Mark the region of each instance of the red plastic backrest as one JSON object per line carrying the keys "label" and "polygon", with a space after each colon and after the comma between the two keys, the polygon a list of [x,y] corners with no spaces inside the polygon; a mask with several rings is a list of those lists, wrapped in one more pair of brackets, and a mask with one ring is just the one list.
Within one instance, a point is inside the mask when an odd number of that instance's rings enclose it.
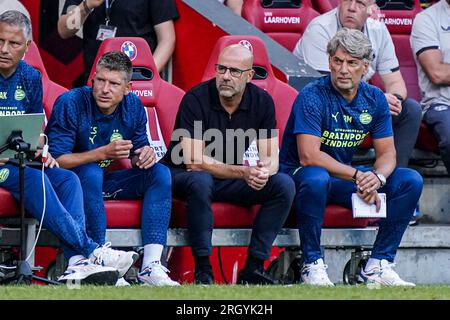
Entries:
{"label": "red plastic backrest", "polygon": [[[148,132],[151,144],[155,149],[158,144],[167,146],[169,144],[179,104],[184,94],[184,91],[162,79],[157,70],[149,45],[143,38],[133,37],[118,37],[107,39],[101,44],[88,80],[88,84],[91,84],[95,71],[95,67],[98,60],[103,54],[112,51],[120,51],[125,53],[130,57],[134,70],[145,69],[147,75],[153,75],[140,80],[138,79],[132,79],[132,90],[141,100],[144,106],[147,107],[148,125]],[[158,124],[160,128],[160,135],[158,132]]]}
{"label": "red plastic backrest", "polygon": [[36,69],[40,72],[42,77],[43,93],[43,99],[44,111],[47,119],[49,118],[55,101],[61,94],[67,91],[67,89],[61,86],[50,80],[45,68],[44,64],[39,52],[38,48],[34,42],[31,42],[25,55],[23,60]]}
{"label": "red plastic backrest", "polygon": [[250,43],[254,57],[254,68],[267,71],[265,79],[253,78],[252,83],[266,90],[272,96],[275,105],[277,121],[277,127],[279,130],[279,140],[280,142],[294,101],[298,93],[294,88],[276,78],[272,69],[265,45],[261,39],[255,36],[239,35],[234,35],[230,36],[224,36],[218,39],[205,69],[202,82],[215,77],[215,68],[214,66],[217,62],[219,55],[223,48],[230,45],[241,43],[245,44]]}
{"label": "red plastic backrest", "polygon": [[[388,29],[391,34],[402,34],[409,35],[411,32],[413,22],[416,15],[422,11],[421,5],[419,0],[414,0],[413,9],[406,9],[399,10],[391,9],[385,9],[384,10],[382,6],[380,12],[378,15],[378,19],[382,22],[384,22]],[[384,7],[388,8],[388,4]],[[395,2],[401,2],[400,0]]]}
{"label": "red plastic backrest", "polygon": [[333,9],[335,6],[328,0],[315,0],[313,3],[313,7],[320,13],[324,13],[329,11]]}

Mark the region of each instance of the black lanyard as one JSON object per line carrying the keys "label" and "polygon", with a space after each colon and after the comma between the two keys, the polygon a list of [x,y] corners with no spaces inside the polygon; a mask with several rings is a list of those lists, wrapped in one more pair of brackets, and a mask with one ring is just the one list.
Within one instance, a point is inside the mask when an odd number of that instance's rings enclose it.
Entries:
{"label": "black lanyard", "polygon": [[105,0],[105,9],[106,15],[105,24],[108,25],[109,25],[110,20],[110,16],[113,3],[114,5],[115,0],[111,0],[111,2],[110,4],[110,0]]}

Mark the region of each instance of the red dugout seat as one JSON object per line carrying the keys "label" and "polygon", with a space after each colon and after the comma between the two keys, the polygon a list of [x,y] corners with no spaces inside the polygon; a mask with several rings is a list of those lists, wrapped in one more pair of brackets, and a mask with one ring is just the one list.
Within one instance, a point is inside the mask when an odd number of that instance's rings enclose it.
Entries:
{"label": "red dugout seat", "polygon": [[[279,129],[279,139],[280,143],[294,101],[298,93],[295,89],[275,77],[270,62],[264,43],[258,37],[250,36],[233,35],[221,37],[217,42],[213,50],[204,73],[203,81],[214,77],[215,73],[214,66],[217,61],[220,51],[225,47],[232,44],[242,43],[245,44],[250,43],[254,56],[254,68],[256,72],[252,82],[266,90],[273,98],[275,105],[277,121],[277,129]],[[244,208],[224,203],[215,203],[215,226],[228,225],[234,221],[240,221],[240,227],[250,227],[253,223],[253,219],[257,211],[257,207],[249,208]],[[327,206],[323,226],[326,227],[366,227],[371,220],[369,219],[353,219],[351,210],[334,205]],[[233,212],[233,219],[226,215],[219,215],[222,220],[216,221],[216,210],[219,212]],[[246,217],[242,212],[242,218],[238,219],[234,219],[235,211],[244,209],[248,211]],[[288,222],[289,226],[295,226],[295,219],[292,214]]]}
{"label": "red dugout seat", "polygon": [[56,100],[61,94],[67,91],[67,89],[50,80],[39,52],[38,48],[34,42],[31,42],[25,55],[23,59],[29,64],[39,71],[42,75],[43,95],[43,99],[44,111],[46,115],[46,119],[50,118],[51,111]]}
{"label": "red dugout seat", "polygon": [[338,4],[338,0],[314,0],[313,2],[312,0],[313,8],[316,10],[320,13],[322,14],[327,12],[331,10],[337,6]]}
{"label": "red dugout seat", "polygon": [[[46,118],[49,118],[55,100],[63,93],[67,91],[67,89],[50,80],[46,71],[38,49],[35,43],[31,42],[23,59],[41,73],[43,90],[43,105]],[[14,199],[11,194],[4,189],[0,188],[0,217],[9,217],[18,214],[18,208]]]}
{"label": "red dugout seat", "polygon": [[[165,81],[159,76],[148,44],[144,39],[132,37],[128,38],[117,37],[105,40],[101,45],[98,51],[88,82],[90,84],[95,72],[95,65],[102,54],[112,51],[121,51],[127,54],[132,61],[133,67],[132,86],[132,90],[141,100],[147,110],[148,122],[148,131],[149,139],[158,156],[158,160],[164,155],[167,149],[175,121],[176,114],[181,100],[184,94],[184,91]],[[106,200],[105,205],[107,217],[107,226],[110,228],[118,227],[123,228],[140,228],[142,200]],[[121,168],[127,168],[131,167],[130,160],[124,161],[115,161],[110,170]]]}
{"label": "red dugout seat", "polygon": [[320,14],[312,8],[311,0],[245,0],[242,11],[242,17],[285,47],[290,51],[292,51],[309,23],[312,19]]}

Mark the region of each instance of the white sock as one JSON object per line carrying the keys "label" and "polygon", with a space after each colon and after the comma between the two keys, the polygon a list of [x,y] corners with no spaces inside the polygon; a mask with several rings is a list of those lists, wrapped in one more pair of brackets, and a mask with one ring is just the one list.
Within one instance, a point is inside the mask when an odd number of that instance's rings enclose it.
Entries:
{"label": "white sock", "polygon": [[380,259],[370,258],[369,259],[364,269],[366,271],[368,271],[376,267],[380,268],[381,264],[381,263]]}
{"label": "white sock", "polygon": [[71,266],[75,265],[77,262],[83,259],[84,259],[86,258],[82,255],[76,255],[72,256],[69,260],[68,265]]}
{"label": "white sock", "polygon": [[152,262],[156,261],[160,261],[164,246],[159,244],[148,244],[144,246],[144,254],[142,264],[142,269],[143,269],[148,266]]}

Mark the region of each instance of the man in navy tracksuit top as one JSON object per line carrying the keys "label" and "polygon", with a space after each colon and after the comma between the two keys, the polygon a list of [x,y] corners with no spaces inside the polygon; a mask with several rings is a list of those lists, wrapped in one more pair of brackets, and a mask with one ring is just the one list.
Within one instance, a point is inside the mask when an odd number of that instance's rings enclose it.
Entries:
{"label": "man in navy tracksuit top", "polygon": [[[60,96],[55,103],[46,131],[51,141],[50,150],[63,168],[72,169],[80,179],[84,196],[87,232],[96,242],[105,243],[106,219],[103,197],[111,199],[132,199],[143,198],[141,221],[144,250],[142,269],[138,277],[144,284],[157,285],[180,285],[167,276],[168,270],[159,262],[166,240],[171,207],[171,178],[169,169],[156,161],[155,152],[149,145],[146,127],[147,121],[145,109],[137,96],[130,92],[131,86],[132,64],[127,55],[119,52],[110,52],[103,55],[98,61],[92,87],[86,87],[74,89]],[[130,159],[134,168],[107,172],[108,167],[115,159]]]}
{"label": "man in navy tracksuit top", "polygon": [[[413,284],[402,280],[392,268],[397,249],[419,199],[422,188],[422,179],[416,171],[406,168],[395,168],[396,164],[391,121],[387,101],[382,91],[361,81],[366,72],[372,56],[370,42],[364,34],[357,30],[344,28],[338,32],[328,45],[329,63],[331,75],[317,80],[307,85],[300,93],[295,101],[287,125],[280,154],[280,170],[291,175],[296,183],[297,194],[294,201],[305,264],[300,275],[304,282],[313,285],[333,285],[327,276],[326,266],[323,262],[320,245],[321,226],[325,209],[328,202],[351,208],[351,195],[356,192],[365,203],[380,205],[380,198],[377,192],[385,193],[387,198],[387,218],[380,220],[380,228],[369,261],[361,273],[361,277],[367,282],[375,282],[384,285],[394,285],[413,286]],[[373,140],[376,156],[373,169],[354,168],[350,164],[355,151],[369,132]]]}
{"label": "man in navy tracksuit top", "polygon": [[[114,284],[117,280],[118,273],[125,273],[131,266],[137,257],[136,253],[113,250],[107,247],[102,247],[86,235],[83,207],[82,192],[78,177],[70,171],[58,168],[58,164],[49,153],[45,166],[45,182],[46,210],[43,224],[61,240],[65,256],[69,261],[69,267],[60,280],[77,280],[87,283],[105,283]],[[31,25],[27,17],[18,11],[8,11],[0,15],[0,116],[43,112],[41,75],[25,62],[21,60],[31,40]],[[40,220],[42,215],[43,207],[43,193],[41,170],[25,167],[25,207],[28,213]],[[0,187],[10,191],[16,200],[19,198],[19,171],[17,167],[6,163],[5,159],[0,159]]]}

